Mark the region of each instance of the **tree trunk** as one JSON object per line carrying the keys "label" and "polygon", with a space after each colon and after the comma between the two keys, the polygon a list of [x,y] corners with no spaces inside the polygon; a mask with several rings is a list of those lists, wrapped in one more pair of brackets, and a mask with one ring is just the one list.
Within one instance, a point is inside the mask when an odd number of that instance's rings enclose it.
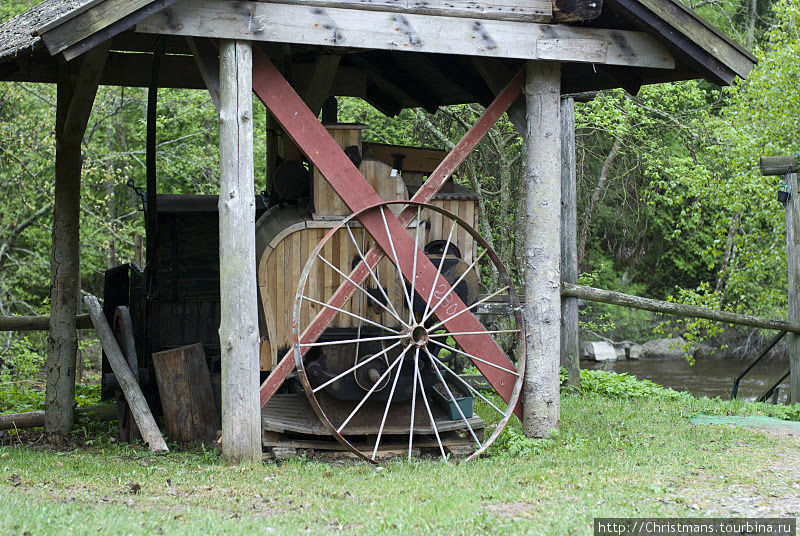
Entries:
{"label": "tree trunk", "polygon": [[222,448],[224,457],[231,461],[261,460],[261,443],[259,391],[259,341],[257,316],[255,240],[255,212],[252,111],[252,45],[246,41],[222,40],[220,46],[220,144],[221,190],[219,202],[221,321],[219,332],[221,347]]}
{"label": "tree trunk", "polygon": [[561,310],[560,279],[561,187],[560,84],[561,69],[559,64],[541,61],[528,61],[525,91],[527,110],[526,208],[525,239],[525,273],[526,295],[525,314],[527,351],[525,377],[523,387],[523,430],[527,437],[547,437],[551,430],[558,427],[560,406],[559,389],[560,324]]}
{"label": "tree trunk", "polygon": [[[578,277],[577,244],[577,200],[574,103],[573,98],[562,99],[561,108],[562,165],[561,174],[561,277],[564,282],[577,283]],[[577,298],[562,297],[561,340],[561,366],[567,370],[567,386],[578,386],[580,382],[579,369],[579,318]]]}
{"label": "tree trunk", "polygon": [[621,144],[618,138],[616,139],[605,161],[589,202],[585,210],[581,228],[580,236],[577,248],[577,259],[579,270],[583,265],[586,244],[591,223],[594,211],[607,181],[608,174],[619,150]]}
{"label": "tree trunk", "polygon": [[60,63],[57,90],[56,147],[55,184],[52,232],[51,281],[50,297],[51,301],[50,327],[48,339],[46,393],[46,413],[44,425],[46,434],[66,436],[71,430],[74,419],[75,366],[77,353],[77,335],[75,319],[77,313],[79,262],[79,234],[81,155],[81,136],[69,136],[66,127],[67,116],[75,91],[75,81],[66,64]]}

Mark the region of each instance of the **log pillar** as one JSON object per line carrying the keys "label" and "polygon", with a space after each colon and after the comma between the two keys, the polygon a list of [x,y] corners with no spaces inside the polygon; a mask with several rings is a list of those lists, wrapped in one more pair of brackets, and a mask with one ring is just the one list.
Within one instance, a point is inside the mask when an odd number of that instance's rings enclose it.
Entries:
{"label": "log pillar", "polygon": [[525,319],[527,334],[527,349],[525,377],[523,387],[523,431],[527,437],[547,437],[551,430],[558,427],[560,406],[559,383],[561,298],[560,294],[561,228],[561,156],[560,88],[561,68],[559,63],[539,61],[528,61],[525,88],[527,123],[525,253],[524,258],[526,291]]}
{"label": "log pillar", "polygon": [[[786,180],[790,188],[790,196],[786,206],[787,263],[788,269],[788,321],[792,324],[800,323],[800,275],[800,191],[797,173],[791,172],[786,174]],[[800,335],[789,333],[787,345],[788,349],[790,370],[790,400],[794,403],[800,402]]]}
{"label": "log pillar", "polygon": [[52,229],[50,304],[51,308],[46,365],[45,432],[50,435],[65,435],[70,432],[74,419],[75,368],[77,353],[76,313],[78,308],[79,278],[79,243],[80,183],[82,162],[81,145],[108,51],[108,45],[98,47],[69,63],[60,60],[57,74],[56,153],[54,201]]}
{"label": "log pillar", "polygon": [[252,49],[249,41],[220,40],[220,161],[221,171],[219,209],[220,255],[220,294],[221,324],[219,329],[221,348],[222,449],[224,458],[236,462],[261,459],[261,438],[259,392],[259,341],[257,311],[257,291],[255,245],[255,200],[252,109]]}
{"label": "log pillar", "polygon": [[[577,196],[576,173],[575,131],[574,98],[566,98],[561,101],[561,273],[562,282],[577,283],[578,277],[577,246]],[[566,369],[568,377],[567,386],[578,386],[580,382],[579,371],[579,324],[578,299],[571,297],[562,297],[562,303],[560,366]]]}

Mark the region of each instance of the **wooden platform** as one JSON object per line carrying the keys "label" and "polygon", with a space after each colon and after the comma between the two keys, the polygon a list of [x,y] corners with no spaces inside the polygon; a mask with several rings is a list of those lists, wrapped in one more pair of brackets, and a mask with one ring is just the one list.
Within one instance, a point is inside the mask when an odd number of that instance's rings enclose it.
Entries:
{"label": "wooden platform", "polygon": [[[262,432],[292,433],[317,436],[327,436],[331,435],[314,412],[305,394],[277,394],[262,408]],[[344,430],[347,436],[377,435],[377,427],[374,423],[376,414],[381,415],[385,406],[384,402],[377,402],[373,404],[365,404]],[[439,433],[454,431],[467,431],[463,420],[447,420],[437,406],[431,406]],[[434,434],[423,403],[418,403],[416,409],[414,434]],[[384,428],[384,435],[408,435],[410,426],[406,417],[402,423],[397,419],[392,419],[391,411]],[[481,418],[475,415],[467,420],[474,431],[483,430],[485,426]],[[345,405],[328,415],[335,424],[339,413],[348,414],[351,406]]]}
{"label": "wooden platform", "polygon": [[[295,456],[300,452],[310,452],[317,456],[341,456],[349,453],[349,449],[336,441],[314,412],[305,394],[283,394],[274,396],[262,410],[262,445],[274,460]],[[449,455],[464,456],[472,453],[475,445],[462,420],[454,421],[446,419],[438,407],[431,407],[440,437],[436,439],[423,403],[417,404],[414,430],[413,455],[431,454],[439,456],[439,440]],[[362,452],[372,452],[376,438],[379,419],[374,416],[382,414],[385,404],[377,401],[372,406],[365,404],[356,416],[365,415],[360,419],[354,418],[345,430],[348,440]],[[407,453],[409,428],[407,413],[403,419],[391,419],[391,413],[385,425],[379,450],[379,458]],[[485,424],[479,416],[473,416],[468,421],[478,437],[482,440]],[[353,405],[337,401],[341,406],[332,411],[332,418],[341,414],[348,414]]]}

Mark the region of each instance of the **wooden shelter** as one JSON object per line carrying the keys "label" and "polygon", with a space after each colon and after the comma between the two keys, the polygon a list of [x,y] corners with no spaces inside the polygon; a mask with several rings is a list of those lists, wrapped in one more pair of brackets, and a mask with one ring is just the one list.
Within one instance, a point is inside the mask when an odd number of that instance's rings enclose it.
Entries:
{"label": "wooden shelter", "polygon": [[[558,359],[577,364],[577,311],[574,298],[561,299],[560,281],[575,282],[575,184],[572,103],[564,94],[621,87],[634,94],[644,84],[700,78],[724,85],[747,75],[755,59],[676,0],[369,1],[357,0],[48,0],[0,26],[0,79],[58,84],[56,171],[46,429],[61,433],[71,426],[73,407],[69,385],[74,382],[76,297],[78,277],[78,224],[81,165],[80,145],[98,85],[208,89],[220,112],[221,191],[219,200],[220,272],[220,326],[223,453],[232,460],[260,457],[259,366],[251,92],[255,92],[271,111],[271,121],[282,126],[354,212],[381,199],[362,184],[316,118],[327,96],[358,96],[389,116],[411,106],[432,111],[442,105],[475,102],[488,107],[487,113],[444,162],[443,181],[505,109],[527,143],[526,293],[527,367],[524,389],[524,430],[530,435],[543,436],[559,422]],[[284,357],[261,388],[262,405],[295,364]]]}

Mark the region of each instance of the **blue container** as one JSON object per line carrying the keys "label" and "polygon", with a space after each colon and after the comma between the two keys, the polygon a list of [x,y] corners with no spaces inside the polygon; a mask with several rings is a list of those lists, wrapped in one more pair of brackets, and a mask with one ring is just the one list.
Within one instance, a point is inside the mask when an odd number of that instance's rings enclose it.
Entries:
{"label": "blue container", "polygon": [[449,417],[450,420],[461,420],[461,415],[458,410],[459,407],[464,416],[468,419],[473,416],[473,397],[469,395],[462,397],[456,397],[455,402],[451,399],[446,390],[442,388],[443,394],[439,389],[439,384],[433,387],[434,397],[438,404],[445,412]]}

